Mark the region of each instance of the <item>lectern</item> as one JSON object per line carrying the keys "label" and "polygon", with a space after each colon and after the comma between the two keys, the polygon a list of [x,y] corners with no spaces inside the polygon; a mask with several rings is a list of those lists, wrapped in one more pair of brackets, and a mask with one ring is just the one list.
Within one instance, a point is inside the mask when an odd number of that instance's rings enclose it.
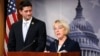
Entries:
{"label": "lectern", "polygon": [[78,52],[74,52],[62,53],[50,52],[51,53],[38,52],[8,52],[8,56],[80,56],[80,53]]}

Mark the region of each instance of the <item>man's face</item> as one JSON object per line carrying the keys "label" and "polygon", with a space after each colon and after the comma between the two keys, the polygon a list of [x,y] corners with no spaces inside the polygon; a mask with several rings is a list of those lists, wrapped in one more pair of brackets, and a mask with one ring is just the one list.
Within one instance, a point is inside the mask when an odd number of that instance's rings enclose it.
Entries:
{"label": "man's face", "polygon": [[24,6],[22,10],[19,10],[19,12],[25,20],[29,20],[32,16],[32,7],[30,6],[26,6],[25,8]]}

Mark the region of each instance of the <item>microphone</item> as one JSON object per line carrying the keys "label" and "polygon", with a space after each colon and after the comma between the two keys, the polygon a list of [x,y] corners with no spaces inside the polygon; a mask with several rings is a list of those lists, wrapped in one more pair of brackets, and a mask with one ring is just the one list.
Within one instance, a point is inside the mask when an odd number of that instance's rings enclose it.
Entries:
{"label": "microphone", "polygon": [[22,51],[31,46],[35,41],[34,39],[30,44],[21,49],[20,51]]}

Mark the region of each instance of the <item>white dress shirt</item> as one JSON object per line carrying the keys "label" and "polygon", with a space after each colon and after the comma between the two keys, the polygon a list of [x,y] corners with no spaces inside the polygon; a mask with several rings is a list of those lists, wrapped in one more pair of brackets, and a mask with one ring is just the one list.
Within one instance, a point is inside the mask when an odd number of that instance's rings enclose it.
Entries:
{"label": "white dress shirt", "polygon": [[60,48],[61,50],[62,45],[58,45],[58,49],[57,52],[59,52]]}
{"label": "white dress shirt", "polygon": [[23,36],[23,40],[25,41],[27,34],[29,28],[32,18],[27,21],[24,19],[23,20],[22,26]]}

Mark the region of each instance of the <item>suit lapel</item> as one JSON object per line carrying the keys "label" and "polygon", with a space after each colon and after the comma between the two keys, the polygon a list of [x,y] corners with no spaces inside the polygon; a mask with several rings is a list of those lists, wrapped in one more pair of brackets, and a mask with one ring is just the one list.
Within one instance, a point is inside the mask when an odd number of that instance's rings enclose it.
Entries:
{"label": "suit lapel", "polygon": [[22,27],[22,19],[19,24],[19,32],[20,34],[19,35],[21,40],[24,42],[23,40],[23,36]]}
{"label": "suit lapel", "polygon": [[66,39],[64,43],[60,49],[60,51],[65,50],[67,51],[69,47],[70,39],[68,39],[70,38]]}
{"label": "suit lapel", "polygon": [[64,47],[67,45],[63,44],[59,51],[66,50],[64,49],[68,47]]}
{"label": "suit lapel", "polygon": [[55,49],[56,53],[58,49],[58,40],[55,40],[55,46],[54,44]]}

